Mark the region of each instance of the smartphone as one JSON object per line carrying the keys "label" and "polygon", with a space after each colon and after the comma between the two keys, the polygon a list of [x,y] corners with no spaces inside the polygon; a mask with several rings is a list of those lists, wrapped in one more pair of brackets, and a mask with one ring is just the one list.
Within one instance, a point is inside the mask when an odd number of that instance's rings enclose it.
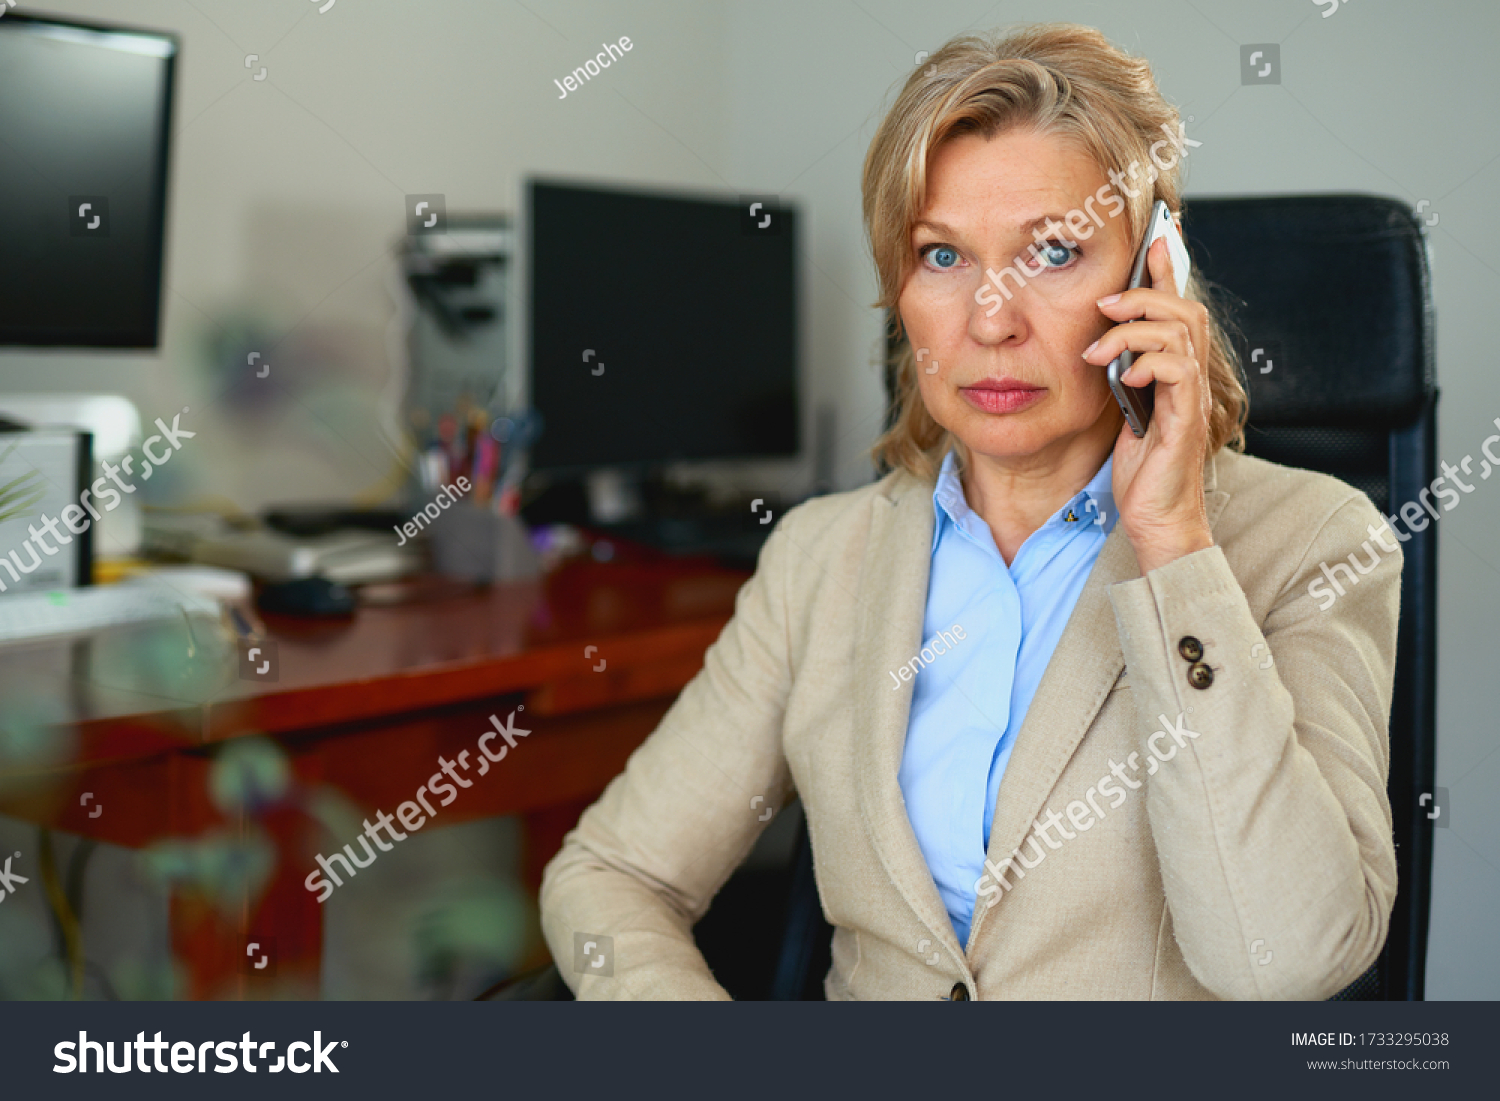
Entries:
{"label": "smartphone", "polygon": [[[1165,202],[1158,200],[1153,205],[1144,242],[1137,255],[1127,289],[1136,289],[1144,285],[1148,277],[1147,254],[1152,244],[1159,238],[1166,238],[1178,295],[1185,295],[1191,264],[1187,250],[1173,218]],[[1108,383],[1134,435],[1139,438],[1145,435],[1154,407],[1154,383],[1145,387],[1135,387],[1124,384],[1121,379],[1133,363],[1134,353],[1126,349],[1108,365],[1107,372]]]}

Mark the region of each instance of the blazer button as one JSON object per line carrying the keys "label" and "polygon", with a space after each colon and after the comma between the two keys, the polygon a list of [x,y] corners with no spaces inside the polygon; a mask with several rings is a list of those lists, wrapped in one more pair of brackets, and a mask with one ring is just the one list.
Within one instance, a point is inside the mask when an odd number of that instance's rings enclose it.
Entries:
{"label": "blazer button", "polygon": [[1204,652],[1200,640],[1193,636],[1185,636],[1179,641],[1178,648],[1180,655],[1190,662],[1197,662],[1201,660]]}
{"label": "blazer button", "polygon": [[1198,662],[1190,667],[1188,678],[1191,685],[1197,689],[1205,689],[1213,683],[1214,676],[1211,668],[1203,662]]}
{"label": "blazer button", "polygon": [[965,1001],[969,1000],[969,995],[966,986],[961,982],[957,982],[953,987],[948,998],[953,1001]]}

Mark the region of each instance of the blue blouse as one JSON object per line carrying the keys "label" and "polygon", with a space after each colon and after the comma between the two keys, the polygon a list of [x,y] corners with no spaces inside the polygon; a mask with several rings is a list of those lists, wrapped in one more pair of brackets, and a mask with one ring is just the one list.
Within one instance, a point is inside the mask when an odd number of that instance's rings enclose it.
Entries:
{"label": "blue blouse", "polygon": [[978,878],[982,875],[1000,783],[1026,712],[1106,537],[1117,520],[1111,487],[1112,455],[1083,490],[1027,538],[1007,568],[985,521],[967,505],[951,449],[943,462],[933,495],[935,518],[923,638],[933,640],[917,669],[899,781],[910,822],[961,945],[967,946]]}

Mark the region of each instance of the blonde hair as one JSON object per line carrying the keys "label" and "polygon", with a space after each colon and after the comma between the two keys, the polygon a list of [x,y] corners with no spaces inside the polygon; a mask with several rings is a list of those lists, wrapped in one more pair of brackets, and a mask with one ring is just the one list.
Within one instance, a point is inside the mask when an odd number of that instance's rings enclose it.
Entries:
{"label": "blonde hair", "polygon": [[[918,389],[913,351],[901,328],[897,301],[915,262],[911,242],[912,227],[925,205],[927,169],[936,150],[948,138],[973,132],[986,139],[1019,126],[1077,141],[1104,171],[1124,172],[1133,164],[1152,165],[1151,146],[1179,134],[1179,115],[1158,90],[1148,63],[1113,47],[1098,30],[1069,23],[1024,27],[1004,37],[959,36],[948,42],[909,77],[871,143],[862,172],[863,217],[879,279],[880,297],[875,305],[890,312],[900,344],[896,352],[895,421],[869,452],[880,465],[901,467],[923,480],[934,481],[944,453],[953,446],[961,463],[967,457],[961,442],[931,417]],[[1206,359],[1212,401],[1208,446],[1209,455],[1226,445],[1243,450],[1248,403],[1235,352],[1196,271],[1185,295],[1209,309],[1210,346]],[[1154,163],[1155,185],[1122,195],[1132,241],[1142,240],[1153,201],[1163,199],[1174,213],[1181,211],[1181,159],[1166,168]]]}

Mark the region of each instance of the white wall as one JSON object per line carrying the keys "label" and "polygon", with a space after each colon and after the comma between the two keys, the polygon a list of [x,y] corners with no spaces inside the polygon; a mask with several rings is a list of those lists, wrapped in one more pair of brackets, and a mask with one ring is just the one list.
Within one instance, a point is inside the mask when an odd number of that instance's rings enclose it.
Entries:
{"label": "white wall", "polygon": [[[384,346],[392,306],[385,285],[405,192],[446,192],[450,208],[514,208],[522,173],[536,171],[742,193],[773,191],[804,208],[807,426],[818,403],[837,408],[839,486],[861,484],[882,407],[873,280],[859,225],[858,169],[881,112],[915,58],[961,30],[1050,18],[1089,23],[1151,59],[1164,90],[1193,119],[1189,195],[1367,191],[1430,204],[1440,386],[1440,458],[1473,454],[1500,409],[1500,377],[1489,354],[1491,295],[1500,289],[1500,142],[1492,122],[1500,81],[1494,61],[1500,9],[1480,0],[1410,5],[1388,0],[1349,1],[1325,18],[1326,0],[1119,0],[1066,3],[896,2],[588,3],[344,0],[320,16],[316,3],[142,0],[129,4],[77,1],[32,7],[179,31],[185,37],[172,200],[166,340],[160,356],[0,355],[0,375],[12,389],[117,389],[135,398],[148,418],[208,392],[198,339],[203,327],[254,305],[277,334],[298,326],[287,348],[319,383],[266,411],[203,409],[222,426],[203,440],[195,487],[252,508],[269,499],[341,497],[375,485],[389,470],[388,421],[397,391]],[[1438,831],[1428,989],[1433,998],[1500,997],[1500,944],[1490,933],[1500,900],[1500,763],[1494,718],[1500,698],[1491,625],[1500,622],[1500,486],[1488,481],[1440,524],[1439,784],[1451,789],[1453,828]],[[623,33],[636,47],[623,61],[562,102],[551,83]],[[1279,41],[1284,71],[1281,86],[1240,86],[1238,46]],[[269,73],[254,83],[242,60],[253,51]],[[580,283],[607,289],[607,280],[581,269]]]}

